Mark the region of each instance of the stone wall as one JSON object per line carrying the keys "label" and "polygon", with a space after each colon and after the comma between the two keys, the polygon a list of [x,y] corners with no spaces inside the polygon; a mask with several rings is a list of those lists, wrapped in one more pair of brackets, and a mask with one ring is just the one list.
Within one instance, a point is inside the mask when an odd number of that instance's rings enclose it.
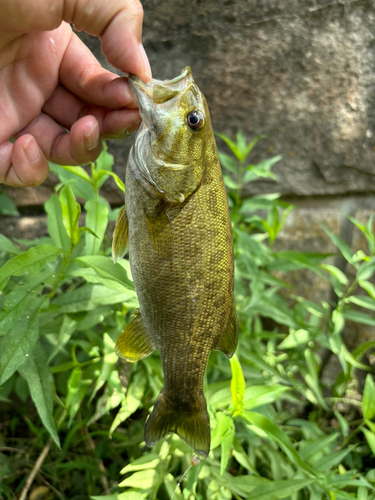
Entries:
{"label": "stone wall", "polygon": [[[246,186],[244,195],[269,192],[279,192],[299,208],[292,213],[278,243],[280,248],[326,251],[331,246],[320,226],[323,221],[355,247],[357,235],[344,223],[346,212],[362,217],[374,211],[375,204],[375,2],[371,0],[188,0],[144,0],[144,44],[150,59],[154,77],[164,79],[175,77],[187,65],[191,66],[196,80],[208,100],[215,130],[234,136],[237,128],[241,128],[248,139],[260,134],[267,134],[267,139],[259,142],[250,159],[252,163],[275,154],[282,154],[282,159],[273,169],[279,181],[259,180]],[[40,206],[52,192],[54,180],[53,175],[42,187],[7,191],[19,205],[25,207]],[[115,170],[122,179],[132,138],[124,141],[109,143],[116,160]],[[19,236],[21,226],[30,229],[30,217],[22,221],[3,220],[1,230],[9,234],[11,225]],[[79,34],[105,66],[110,67],[100,51],[98,40],[84,34]],[[122,204],[122,198],[114,184],[108,183],[104,193],[113,204]],[[300,278],[296,285],[304,295],[314,288],[314,283]],[[38,227],[43,227],[42,215],[35,215]],[[314,294],[324,293],[317,287]],[[219,140],[219,148],[225,147]]]}

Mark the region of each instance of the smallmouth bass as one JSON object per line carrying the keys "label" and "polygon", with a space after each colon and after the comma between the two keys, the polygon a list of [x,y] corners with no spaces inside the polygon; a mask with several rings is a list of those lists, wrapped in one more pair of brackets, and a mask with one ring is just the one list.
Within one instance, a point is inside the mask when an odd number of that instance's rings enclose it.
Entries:
{"label": "smallmouth bass", "polygon": [[140,360],[159,348],[164,372],[164,386],[146,423],[145,440],[147,445],[152,446],[169,432],[176,432],[202,459],[208,455],[210,448],[210,428],[206,401],[203,392],[203,379],[210,351],[217,348],[231,358],[236,348],[238,327],[233,297],[233,240],[227,200],[206,100],[194,81],[191,71],[188,66],[177,78],[167,81],[152,80],[146,84],[133,75],[128,78],[143,120],[130,153],[126,171],[125,208],[119,213],[113,239],[113,257],[115,261],[122,257],[128,244],[131,270],[140,306],[116,343],[116,355],[132,362]]}

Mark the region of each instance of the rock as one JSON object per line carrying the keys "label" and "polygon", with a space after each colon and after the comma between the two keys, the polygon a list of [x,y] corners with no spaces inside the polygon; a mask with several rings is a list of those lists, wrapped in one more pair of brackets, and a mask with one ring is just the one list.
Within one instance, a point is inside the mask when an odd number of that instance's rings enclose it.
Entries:
{"label": "rock", "polygon": [[15,238],[33,240],[37,238],[48,237],[47,218],[43,215],[39,215],[35,216],[11,217],[0,217],[0,233],[13,240]]}
{"label": "rock", "polygon": [[[269,136],[257,145],[249,160],[254,163],[273,154],[282,154],[283,158],[274,168],[279,181],[259,180],[247,185],[244,194],[272,192],[298,196],[367,193],[375,191],[375,122],[373,110],[375,79],[375,8],[370,0],[335,2],[327,0],[269,0],[262,2],[243,0],[190,0],[143,0],[144,18],[143,40],[155,77],[162,79],[175,77],[187,65],[191,66],[197,82],[207,97],[215,130],[234,136],[237,128],[241,128],[248,139],[260,134]],[[110,149],[116,156],[115,172],[123,178],[131,140],[110,141]],[[121,74],[110,66],[101,52],[99,40],[84,33],[78,35],[93,51],[103,66]],[[103,188],[108,198],[120,203],[115,184],[111,181]],[[46,193],[38,190],[38,203],[44,200]],[[218,139],[220,150],[227,147]],[[16,199],[22,204],[21,195]]]}

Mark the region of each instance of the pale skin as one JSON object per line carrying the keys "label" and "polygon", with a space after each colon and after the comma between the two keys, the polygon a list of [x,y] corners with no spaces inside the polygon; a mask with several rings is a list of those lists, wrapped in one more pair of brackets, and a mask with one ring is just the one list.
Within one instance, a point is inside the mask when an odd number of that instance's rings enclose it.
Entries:
{"label": "pale skin", "polygon": [[41,184],[46,178],[49,172],[47,160],[60,164],[81,165],[94,161],[101,152],[101,138],[121,138],[136,130],[140,123],[140,117],[126,79],[103,69],[90,51],[73,32],[70,25],[100,38],[102,50],[111,64],[125,73],[137,74],[146,83],[151,77],[150,66],[141,41],[143,11],[139,0],[0,0],[0,182],[15,187],[33,186]]}

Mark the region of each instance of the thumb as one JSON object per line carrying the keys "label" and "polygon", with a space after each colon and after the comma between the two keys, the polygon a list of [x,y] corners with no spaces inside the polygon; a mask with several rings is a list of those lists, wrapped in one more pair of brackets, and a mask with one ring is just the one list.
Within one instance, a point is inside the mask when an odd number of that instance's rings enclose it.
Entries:
{"label": "thumb", "polygon": [[142,44],[142,33],[143,9],[139,0],[108,0],[104,2],[100,0],[67,0],[64,5],[63,20],[74,25],[76,29],[100,37],[103,52],[111,64],[122,71],[128,73],[135,74],[145,82],[151,79],[151,68],[146,54]]}

